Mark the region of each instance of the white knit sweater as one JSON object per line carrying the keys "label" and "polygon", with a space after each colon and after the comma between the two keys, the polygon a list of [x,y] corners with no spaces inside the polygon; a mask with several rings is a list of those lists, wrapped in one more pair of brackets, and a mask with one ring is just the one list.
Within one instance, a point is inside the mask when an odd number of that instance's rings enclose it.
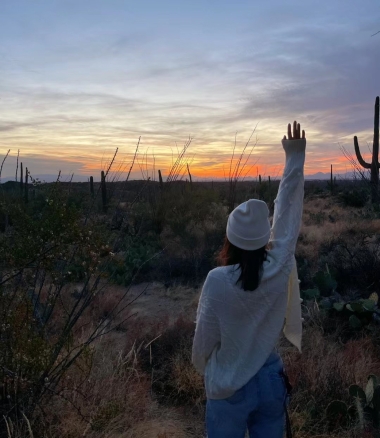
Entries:
{"label": "white knit sweater", "polygon": [[192,355],[193,364],[200,373],[205,375],[206,396],[211,399],[222,399],[230,396],[248,382],[260,369],[276,346],[287,317],[287,322],[284,329],[285,334],[300,350],[302,328],[298,282],[294,256],[295,248],[301,224],[304,188],[303,166],[304,168],[306,140],[282,140],[286,158],[286,162],[275,205],[271,237],[271,247],[263,267],[263,274],[259,287],[253,291],[244,291],[236,282],[240,274],[238,265],[219,267],[209,272],[203,287],[198,307]]}

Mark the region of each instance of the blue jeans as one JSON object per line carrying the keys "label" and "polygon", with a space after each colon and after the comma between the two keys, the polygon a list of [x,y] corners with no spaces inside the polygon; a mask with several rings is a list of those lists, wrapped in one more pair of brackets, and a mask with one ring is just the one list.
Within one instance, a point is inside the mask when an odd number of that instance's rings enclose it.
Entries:
{"label": "blue jeans", "polygon": [[285,384],[280,374],[283,369],[283,363],[279,355],[273,352],[260,370],[249,382],[227,399],[216,400],[208,398],[206,408],[206,423],[208,438],[244,438],[248,428],[250,438],[283,438],[285,421],[285,406],[287,395]]}

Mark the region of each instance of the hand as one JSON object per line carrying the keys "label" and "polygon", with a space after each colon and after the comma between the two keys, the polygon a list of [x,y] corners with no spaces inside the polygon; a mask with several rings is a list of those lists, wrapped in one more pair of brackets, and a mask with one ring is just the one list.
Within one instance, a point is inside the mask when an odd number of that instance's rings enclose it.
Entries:
{"label": "hand", "polygon": [[[288,138],[289,140],[293,140],[300,139],[301,137],[301,129],[300,124],[295,121],[294,120],[293,127],[293,136],[292,133],[292,128],[290,122],[288,125]],[[305,139],[305,132],[306,131],[302,130],[302,139]],[[283,139],[286,140],[286,136],[285,134]]]}

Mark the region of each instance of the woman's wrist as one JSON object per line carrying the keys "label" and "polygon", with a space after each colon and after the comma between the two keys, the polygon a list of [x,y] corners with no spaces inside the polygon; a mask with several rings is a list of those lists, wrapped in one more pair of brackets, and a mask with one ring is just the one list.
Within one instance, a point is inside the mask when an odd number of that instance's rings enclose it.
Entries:
{"label": "woman's wrist", "polygon": [[295,139],[291,140],[283,139],[282,142],[283,147],[286,153],[299,152],[305,152],[306,146],[306,139]]}

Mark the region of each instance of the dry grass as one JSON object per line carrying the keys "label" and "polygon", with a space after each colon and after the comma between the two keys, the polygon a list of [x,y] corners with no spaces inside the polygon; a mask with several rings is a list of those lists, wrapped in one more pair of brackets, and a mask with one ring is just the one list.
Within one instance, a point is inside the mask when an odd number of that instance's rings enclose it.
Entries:
{"label": "dry grass", "polygon": [[318,315],[316,308],[307,325],[304,329],[303,348],[301,355],[283,341],[280,349],[289,377],[294,388],[290,408],[291,420],[297,437],[303,438],[316,437],[355,437],[374,436],[366,434],[355,425],[351,425],[349,430],[345,429],[340,433],[329,432],[329,422],[325,413],[327,405],[334,400],[342,400],[349,406],[353,404],[348,392],[349,385],[356,384],[365,386],[369,374],[380,375],[380,362],[379,349],[371,336],[365,335],[357,339],[352,339],[345,343],[341,343],[339,326],[333,334],[325,335],[323,327],[328,322]]}
{"label": "dry grass", "polygon": [[[202,408],[204,399],[203,381],[190,364],[191,351],[188,343],[179,342],[184,336],[178,336],[178,341],[166,365],[170,367],[169,383],[176,392],[178,400],[186,398],[188,406],[198,406],[191,416],[177,407],[159,404],[151,396],[151,375],[140,370],[137,359],[140,345],[136,344],[131,348],[132,339],[142,328],[138,324],[135,331],[131,326],[131,339],[123,333],[113,333],[97,343],[90,374],[84,380],[82,373],[74,369],[62,388],[64,398],[57,398],[49,408],[50,423],[44,425],[44,437],[49,438],[61,437],[66,438],[84,437],[93,438],[135,438],[139,437],[154,438],[189,437],[203,438],[204,413]],[[294,388],[290,412],[295,435],[299,438],[354,438],[375,436],[369,432],[364,432],[355,426],[348,430],[328,432],[324,411],[328,403],[335,399],[341,399],[349,403],[348,388],[353,382],[363,386],[369,373],[380,374],[380,357],[378,348],[369,335],[343,343],[339,339],[339,330],[327,336],[324,332],[325,321],[315,308],[310,308],[304,333],[303,353],[299,354],[285,342],[281,346],[281,353]],[[187,325],[180,321],[178,328],[171,328],[170,321],[166,321],[156,327],[161,334],[168,330],[168,346],[180,329],[187,333]],[[34,423],[34,431],[39,432],[39,427]],[[81,411],[74,408],[71,402]]]}
{"label": "dry grass", "polygon": [[191,350],[189,349],[183,350],[174,355],[172,369],[173,375],[172,377],[174,385],[177,389],[180,398],[183,394],[188,398],[189,404],[196,406],[200,406],[205,399],[205,395],[203,379],[191,364]]}
{"label": "dry grass", "polygon": [[[64,438],[88,437],[93,438],[133,438],[137,437],[156,438],[181,438],[200,437],[199,431],[204,427],[201,419],[196,424],[188,419],[176,408],[164,407],[158,404],[152,396],[152,387],[151,374],[140,370],[138,356],[145,345],[136,343],[135,339],[144,333],[152,332],[152,326],[147,320],[145,328],[137,318],[131,321],[127,336],[120,332],[114,332],[95,343],[91,366],[86,369],[82,366],[73,366],[66,381],[62,383],[59,393],[52,404],[46,407],[44,420],[33,424],[33,430],[38,433],[38,437],[54,438],[58,436]],[[171,359],[173,372],[170,383],[177,392],[179,397],[187,397],[193,393],[197,403],[201,403],[204,391],[202,379],[190,364],[190,350],[184,351],[181,347]],[[159,324],[154,325],[157,333],[162,333],[171,326],[167,318]]]}
{"label": "dry grass", "polygon": [[351,233],[359,230],[363,234],[373,235],[380,234],[380,219],[373,219],[369,213],[367,208],[360,209],[345,207],[338,205],[330,198],[309,198],[304,202],[303,222],[297,246],[297,255],[308,260],[312,268],[317,266],[319,255],[322,245],[327,245],[338,237],[349,238]]}
{"label": "dry grass", "polygon": [[[39,437],[54,438],[58,436],[64,438],[86,437],[91,438],[203,438],[204,412],[204,396],[203,380],[191,365],[191,336],[200,290],[181,285],[167,287],[155,282],[119,316],[119,321],[134,313],[138,314],[122,326],[122,331],[114,332],[96,342],[92,364],[86,376],[84,368],[74,367],[62,387],[61,397],[56,397],[53,404],[47,408],[47,422],[31,425]],[[363,387],[369,374],[380,374],[380,351],[373,335],[365,334],[360,338],[343,341],[342,327],[323,316],[316,307],[304,307],[305,324],[302,355],[283,341],[280,348],[294,391],[290,407],[291,420],[296,438],[367,438],[375,436],[372,431],[361,431],[355,424],[349,429],[329,431],[325,411],[327,404],[336,399],[351,403],[348,391],[349,386],[355,383]],[[312,269],[317,269],[321,248],[338,237],[350,239],[354,229],[369,235],[380,234],[380,220],[363,218],[363,210],[347,208],[334,204],[330,198],[306,200],[304,211],[304,221],[296,254],[307,259]],[[82,319],[83,328],[76,333],[79,339],[101,319],[107,317],[126,289],[120,286],[112,286],[97,297]],[[132,289],[129,295],[131,301],[137,297],[147,284]],[[153,391],[158,382],[161,389],[167,390],[158,401]],[[134,339],[153,341],[148,349]],[[178,315],[185,312],[187,319],[177,321]],[[146,369],[142,366],[140,354],[145,357]],[[150,368],[153,361],[153,383]],[[67,300],[72,299],[67,291]]]}
{"label": "dry grass", "polygon": [[90,373],[86,375],[79,368],[74,368],[60,388],[60,393],[48,410],[48,416],[50,420],[49,433],[53,436],[67,437],[86,436],[104,436],[109,428],[114,429],[114,424],[118,423],[118,429],[127,430],[139,421],[143,421],[151,403],[149,378],[143,374],[138,372],[135,359],[135,347],[126,352],[119,349],[121,344],[120,335],[101,340],[97,344]]}
{"label": "dry grass", "polygon": [[157,417],[153,419],[142,422],[133,427],[131,430],[121,435],[115,435],[114,438],[186,438],[195,437],[194,434],[186,430],[187,426],[183,419],[178,416],[176,417],[173,411],[161,408],[157,413]]}

